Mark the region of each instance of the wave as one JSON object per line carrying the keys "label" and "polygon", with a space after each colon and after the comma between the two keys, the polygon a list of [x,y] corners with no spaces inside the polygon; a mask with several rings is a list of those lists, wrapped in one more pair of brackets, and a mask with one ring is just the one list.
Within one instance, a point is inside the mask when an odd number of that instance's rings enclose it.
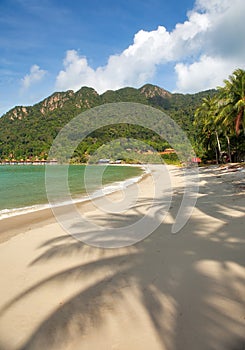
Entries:
{"label": "wave", "polygon": [[122,190],[135,183],[139,182],[146,174],[150,173],[149,169],[145,167],[142,167],[143,171],[144,171],[142,175],[117,182],[112,183],[108,185],[106,185],[102,188],[96,190],[89,195],[85,195],[85,194],[80,197],[74,198],[70,201],[65,201],[57,203],[54,205],[49,203],[33,205],[31,206],[27,206],[19,208],[6,209],[0,210],[0,221],[4,219],[10,218],[15,216],[22,215],[54,207],[62,206],[72,204],[80,203],[98,198],[117,191]]}

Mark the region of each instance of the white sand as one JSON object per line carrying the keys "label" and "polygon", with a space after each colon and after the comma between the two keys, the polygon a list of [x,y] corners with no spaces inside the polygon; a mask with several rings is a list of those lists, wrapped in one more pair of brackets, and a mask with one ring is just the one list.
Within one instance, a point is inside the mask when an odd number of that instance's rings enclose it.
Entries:
{"label": "white sand", "polygon": [[[240,350],[245,348],[245,228],[244,211],[245,197],[238,185],[244,183],[244,171],[233,173],[213,168],[200,169],[200,190],[197,203],[190,220],[177,235],[171,234],[171,227],[180,205],[183,191],[182,170],[169,166],[173,187],[173,198],[169,212],[163,223],[146,239],[132,246],[118,249],[103,249],[87,246],[68,235],[55,221],[48,210],[2,221],[0,239],[1,296],[0,301],[0,350],[65,350],[115,349],[122,350],[160,350]],[[98,222],[111,225],[119,218],[127,223],[146,213],[152,193],[152,181],[150,176],[139,183],[140,206],[132,207],[126,214],[114,215],[99,212],[91,203],[83,203],[81,211]],[[121,192],[110,195],[111,200],[118,201],[122,196]],[[157,214],[154,220],[161,220]]]}

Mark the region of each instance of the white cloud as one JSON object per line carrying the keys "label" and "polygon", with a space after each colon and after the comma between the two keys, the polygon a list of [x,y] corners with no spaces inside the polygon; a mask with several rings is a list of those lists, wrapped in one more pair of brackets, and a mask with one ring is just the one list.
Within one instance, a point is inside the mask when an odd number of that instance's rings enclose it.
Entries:
{"label": "white cloud", "polygon": [[177,74],[177,90],[184,92],[190,92],[188,93],[204,90],[210,89],[222,84],[223,80],[228,77],[237,66],[234,62],[233,65],[230,61],[217,57],[212,57],[204,55],[199,60],[191,64],[187,64],[179,63],[175,66],[175,70]]}
{"label": "white cloud", "polygon": [[25,76],[21,81],[22,83],[22,89],[26,90],[27,89],[34,83],[39,81],[43,78],[46,73],[46,71],[41,69],[40,68],[38,65],[33,65],[30,69],[30,73],[26,75]]}
{"label": "white cloud", "polygon": [[[183,92],[191,92],[218,86],[236,67],[245,67],[245,29],[243,15],[245,11],[245,0],[238,0],[197,0],[194,9],[187,14],[187,20],[183,23],[178,23],[172,32],[168,32],[162,25],[155,30],[149,32],[142,30],[135,34],[133,43],[120,54],[110,56],[105,66],[94,69],[90,67],[86,58],[81,56],[74,50],[67,51],[64,61],[64,69],[60,71],[56,79],[56,88],[64,90],[71,89],[76,90],[85,85],[94,87],[100,93],[108,89],[115,89],[125,86],[139,86],[153,80],[158,67],[172,61],[175,65],[175,77],[177,76],[176,88]],[[162,80],[158,76],[158,81]]]}

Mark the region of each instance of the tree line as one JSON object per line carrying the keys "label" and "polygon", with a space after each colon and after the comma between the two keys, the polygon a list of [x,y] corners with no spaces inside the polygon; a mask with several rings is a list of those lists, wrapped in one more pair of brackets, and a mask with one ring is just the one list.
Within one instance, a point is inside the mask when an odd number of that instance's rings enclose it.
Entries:
{"label": "tree line", "polygon": [[207,159],[212,159],[215,157],[217,163],[240,161],[245,161],[245,71],[241,69],[236,69],[228,79],[224,80],[224,87],[217,87],[217,93],[213,96],[208,96],[203,99],[201,104],[195,111],[194,125],[196,128],[196,149],[197,153]]}

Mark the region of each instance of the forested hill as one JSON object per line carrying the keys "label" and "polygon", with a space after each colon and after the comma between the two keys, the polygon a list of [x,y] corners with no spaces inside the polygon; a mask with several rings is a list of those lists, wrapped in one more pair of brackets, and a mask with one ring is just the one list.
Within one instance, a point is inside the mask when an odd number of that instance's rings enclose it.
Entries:
{"label": "forested hill", "polygon": [[[0,159],[24,159],[33,157],[44,158],[46,157],[53,140],[63,126],[76,115],[88,109],[105,103],[120,102],[134,102],[146,104],[160,109],[164,111],[169,115],[192,137],[193,131],[193,123],[195,110],[200,104],[203,98],[208,96],[213,96],[217,90],[211,90],[202,92],[195,94],[173,94],[157,86],[148,84],[138,89],[130,87],[123,88],[115,91],[110,90],[100,95],[94,89],[87,87],[82,87],[79,91],[75,92],[71,90],[64,92],[56,92],[42,101],[32,106],[18,106],[12,109],[0,118]],[[110,141],[108,130],[104,134],[100,132],[100,141],[96,135],[91,135],[88,142],[85,142],[80,155],[82,159],[82,152],[88,154],[104,142]],[[140,135],[143,140],[148,139],[152,141],[152,135],[146,134],[141,130]],[[153,145],[161,150],[165,147],[156,139]],[[131,131],[127,128],[123,136],[129,137],[130,132],[135,133],[135,126]]]}

